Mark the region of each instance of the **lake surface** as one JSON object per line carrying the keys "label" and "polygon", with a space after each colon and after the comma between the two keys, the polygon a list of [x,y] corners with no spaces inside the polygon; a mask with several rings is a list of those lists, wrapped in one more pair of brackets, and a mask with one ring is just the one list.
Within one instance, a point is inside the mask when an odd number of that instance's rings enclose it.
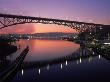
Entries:
{"label": "lake surface", "polygon": [[38,61],[47,60],[53,59],[66,56],[69,55],[80,48],[80,45],[78,44],[76,44],[72,42],[57,40],[22,40],[18,42],[21,46],[22,44],[22,48],[27,45],[29,46],[29,51],[24,61],[30,62],[34,61]]}
{"label": "lake surface", "polygon": [[[99,54],[94,55],[90,55],[90,53],[87,53],[87,50],[83,48],[80,47],[80,45],[73,42],[57,40],[20,40],[17,44],[19,48],[19,52],[17,50],[17,54],[21,51],[28,45],[29,47],[29,51],[26,57],[25,58],[22,69],[18,71],[18,72],[13,79],[12,82],[50,82],[75,82],[83,82],[81,81],[90,82],[96,81],[105,82],[110,82],[110,60],[105,58],[104,56],[104,58]],[[42,63],[43,62],[47,64],[39,66],[38,62]],[[85,54],[81,54],[83,50]],[[63,59],[66,57],[67,60]],[[15,52],[14,54],[16,54]],[[51,62],[49,61],[51,60]],[[48,61],[50,62],[46,62]]]}

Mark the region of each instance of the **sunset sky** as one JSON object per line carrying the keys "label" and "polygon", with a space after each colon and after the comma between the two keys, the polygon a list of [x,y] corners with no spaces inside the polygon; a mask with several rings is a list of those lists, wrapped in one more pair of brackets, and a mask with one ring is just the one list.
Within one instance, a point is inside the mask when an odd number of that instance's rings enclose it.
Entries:
{"label": "sunset sky", "polygon": [[[54,18],[63,19],[67,19],[75,21],[91,22],[95,23],[106,24],[110,24],[110,0],[0,0],[0,13],[5,13],[19,15],[33,16],[38,17]],[[48,32],[75,32],[75,30],[73,29],[68,28],[63,26],[53,25],[37,24],[33,23],[35,24],[26,24],[13,26],[5,28],[1,30],[0,29],[0,33],[31,33]]]}

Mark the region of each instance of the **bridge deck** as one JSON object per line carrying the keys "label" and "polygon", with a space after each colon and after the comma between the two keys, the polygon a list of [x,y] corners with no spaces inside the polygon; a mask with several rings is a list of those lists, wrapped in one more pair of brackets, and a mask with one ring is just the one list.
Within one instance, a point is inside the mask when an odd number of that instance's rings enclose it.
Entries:
{"label": "bridge deck", "polygon": [[38,19],[43,20],[56,21],[62,22],[63,20],[63,22],[74,23],[82,24],[95,25],[105,25],[103,24],[88,23],[86,22],[72,21],[68,20],[56,19],[49,18],[37,17],[26,16],[18,15],[4,14],[0,14],[0,17],[15,18],[26,19],[31,19],[35,20]]}

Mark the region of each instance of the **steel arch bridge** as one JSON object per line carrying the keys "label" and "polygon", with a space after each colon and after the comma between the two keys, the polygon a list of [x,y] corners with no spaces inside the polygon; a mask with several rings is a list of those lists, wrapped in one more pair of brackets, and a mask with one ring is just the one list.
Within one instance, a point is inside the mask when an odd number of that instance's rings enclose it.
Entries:
{"label": "steel arch bridge", "polygon": [[102,27],[105,25],[101,24],[88,23],[84,22],[73,21],[67,20],[56,19],[48,18],[37,17],[25,16],[18,15],[4,14],[0,14],[0,29],[10,26],[17,25],[17,24],[32,23],[36,23],[49,24],[53,24],[62,25],[72,28],[81,33],[82,32],[84,32],[88,30],[89,31],[93,30],[95,27]]}

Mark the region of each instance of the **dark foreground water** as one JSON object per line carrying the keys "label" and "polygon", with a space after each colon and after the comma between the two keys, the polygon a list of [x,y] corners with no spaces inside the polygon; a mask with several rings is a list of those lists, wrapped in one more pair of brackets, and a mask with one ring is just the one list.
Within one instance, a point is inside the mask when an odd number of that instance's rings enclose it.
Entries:
{"label": "dark foreground water", "polygon": [[[105,57],[103,58],[101,55],[97,54],[95,55],[94,53],[92,54],[85,48],[80,47],[80,45],[73,42],[64,41],[56,40],[20,40],[20,41],[16,43],[19,45],[19,52],[18,51],[15,53],[13,54],[19,54],[20,51],[27,45],[29,46],[29,51],[25,59],[21,69],[18,72],[14,77],[12,81],[13,82],[51,82],[84,82],[82,81],[89,82],[97,81],[102,82],[110,82],[110,61],[109,59]],[[9,59],[14,59],[14,56],[11,56],[13,57]]]}

